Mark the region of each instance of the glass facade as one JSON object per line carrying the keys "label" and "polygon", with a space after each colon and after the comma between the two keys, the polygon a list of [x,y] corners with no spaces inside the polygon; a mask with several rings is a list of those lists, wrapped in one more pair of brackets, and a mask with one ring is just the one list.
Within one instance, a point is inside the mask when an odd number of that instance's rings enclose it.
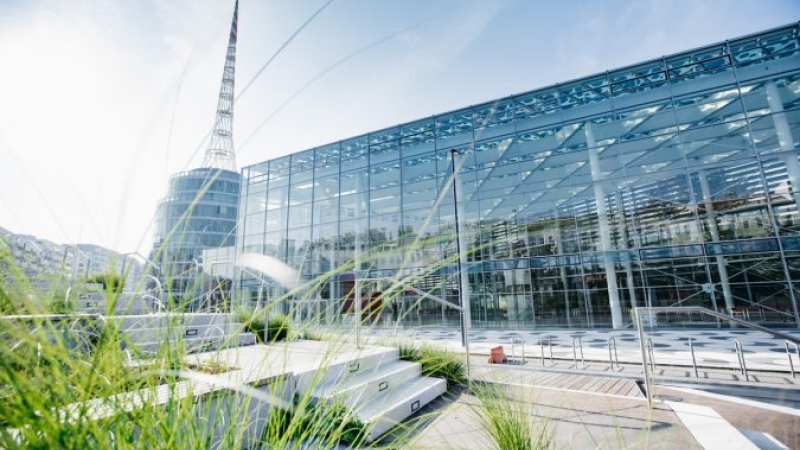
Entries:
{"label": "glass facade", "polygon": [[[793,25],[408,123],[245,167],[237,251],[274,256],[298,271],[306,289],[291,294],[303,317],[334,321],[343,312],[357,275],[367,291],[388,289],[386,278],[401,278],[414,289],[401,291],[399,306],[408,321],[456,324],[459,315],[420,294],[426,292],[459,304],[458,257],[455,229],[457,214],[464,237],[473,326],[623,327],[630,324],[632,306],[705,306],[769,324],[797,326],[797,283],[800,278],[800,163],[797,158],[800,135],[800,27]],[[245,299],[277,298],[287,292],[272,280],[242,272],[239,283]],[[457,213],[453,193],[453,163],[460,188]]]}
{"label": "glass facade", "polygon": [[203,271],[201,266],[203,249],[233,246],[235,242],[241,182],[240,173],[214,168],[198,168],[171,176],[168,195],[158,204],[155,222],[154,245],[149,259],[156,262],[158,269],[151,267],[151,274],[158,277],[165,291],[170,293],[169,297],[184,309],[193,310],[200,306],[202,290],[200,275]]}

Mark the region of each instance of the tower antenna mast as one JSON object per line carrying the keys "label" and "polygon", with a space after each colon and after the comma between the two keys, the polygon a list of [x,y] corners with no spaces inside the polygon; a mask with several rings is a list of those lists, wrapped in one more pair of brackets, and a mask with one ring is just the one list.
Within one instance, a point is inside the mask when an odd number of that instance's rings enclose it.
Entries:
{"label": "tower antenna mast", "polygon": [[233,143],[233,115],[236,53],[238,13],[238,0],[236,0],[235,5],[224,68],[219,93],[215,122],[203,163],[204,167],[223,169],[236,172],[236,167],[235,155]]}

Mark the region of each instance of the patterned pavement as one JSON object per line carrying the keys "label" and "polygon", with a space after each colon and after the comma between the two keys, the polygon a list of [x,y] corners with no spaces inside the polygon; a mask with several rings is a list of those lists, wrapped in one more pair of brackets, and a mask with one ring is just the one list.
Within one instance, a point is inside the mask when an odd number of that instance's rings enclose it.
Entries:
{"label": "patterned pavement", "polygon": [[[690,339],[698,366],[729,368],[739,366],[734,341],[740,342],[749,370],[790,371],[789,356],[793,358],[794,369],[800,373],[800,357],[795,346],[790,343],[788,355],[784,339],[776,338],[760,331],[731,328],[707,329],[688,329],[646,328],[645,339],[649,338],[652,343],[654,357],[658,364],[691,366]],[[609,329],[521,329],[507,330],[475,329],[470,331],[470,353],[488,354],[490,348],[503,344],[506,355],[511,353],[512,339],[523,339],[525,352],[528,357],[540,357],[543,343],[548,355],[548,340],[552,345],[553,357],[557,359],[571,359],[582,350],[586,361],[609,361],[609,341],[615,344],[620,362],[641,362],[641,352],[636,329],[613,330]],[[384,326],[362,328],[362,335],[377,342],[383,339],[403,338],[423,342],[431,342],[458,351],[463,351],[460,328],[450,327],[391,327]],[[800,332],[791,330],[779,330],[785,333],[800,339]]]}

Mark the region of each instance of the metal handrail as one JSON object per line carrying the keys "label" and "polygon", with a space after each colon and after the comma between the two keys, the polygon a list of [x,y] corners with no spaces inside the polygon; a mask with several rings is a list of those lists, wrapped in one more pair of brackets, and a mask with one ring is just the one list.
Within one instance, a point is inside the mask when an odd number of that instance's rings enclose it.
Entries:
{"label": "metal handrail", "polygon": [[643,313],[676,312],[696,312],[708,315],[716,318],[733,322],[771,335],[783,339],[789,343],[800,344],[800,339],[788,334],[779,332],[744,320],[701,307],[692,306],[688,307],[636,307],[635,310],[636,321],[644,371],[646,395],[648,400],[648,406],[652,409],[652,381],[649,373],[647,369],[647,354],[646,342],[644,338],[644,332],[641,318]]}
{"label": "metal handrail", "polygon": [[[791,342],[787,341],[784,341],[785,348],[786,352],[789,362],[792,378],[795,378],[794,364],[792,359],[792,355],[789,348]],[[797,354],[800,361],[800,346],[796,343],[792,343],[795,348],[795,354]]]}
{"label": "metal handrail", "polygon": [[743,347],[738,339],[735,339],[734,342],[735,352],[736,352],[739,364],[739,368],[741,372],[745,377],[746,381],[749,381],[749,376],[746,365]]}

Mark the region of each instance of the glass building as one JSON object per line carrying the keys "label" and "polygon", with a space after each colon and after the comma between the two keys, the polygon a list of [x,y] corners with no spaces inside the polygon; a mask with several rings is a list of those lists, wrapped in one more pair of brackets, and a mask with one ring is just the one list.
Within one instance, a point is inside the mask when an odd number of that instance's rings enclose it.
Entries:
{"label": "glass building", "polygon": [[[367,292],[391,289],[389,280],[402,278],[409,289],[401,288],[391,300],[408,322],[457,323],[457,313],[425,297],[425,292],[459,304],[458,247],[455,232],[457,214],[463,238],[473,326],[623,327],[630,324],[633,306],[702,306],[775,326],[797,326],[800,271],[800,163],[797,158],[800,135],[800,25],[792,25],[394,126],[243,168],[238,253],[260,253],[280,259],[298,271],[305,288],[288,296],[304,318],[331,321],[347,311],[356,277]],[[245,300],[279,299],[287,290],[268,278],[243,271],[237,280]],[[459,188],[456,207],[453,190],[453,166]],[[683,323],[703,319],[684,316]]]}
{"label": "glass building", "polygon": [[158,269],[150,267],[151,274],[158,277],[165,291],[169,292],[169,298],[184,309],[193,310],[201,308],[203,288],[200,275],[203,271],[202,264],[202,250],[229,246],[233,246],[235,242],[241,180],[240,174],[228,170],[206,167],[178,173],[171,176],[168,194],[157,206],[153,249],[149,259],[156,262]]}

